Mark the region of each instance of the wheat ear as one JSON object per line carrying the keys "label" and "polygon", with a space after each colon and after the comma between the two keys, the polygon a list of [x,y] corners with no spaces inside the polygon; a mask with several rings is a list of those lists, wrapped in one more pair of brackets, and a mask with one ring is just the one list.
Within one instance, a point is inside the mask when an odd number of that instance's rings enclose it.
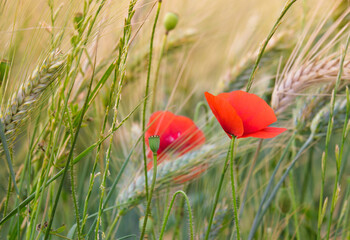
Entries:
{"label": "wheat ear", "polygon": [[[218,83],[215,92],[231,91],[233,90],[242,89],[247,83],[256,60],[259,54],[259,49],[254,50],[256,51],[249,52],[243,57],[240,60],[235,66],[227,70]],[[261,60],[261,64],[267,66],[276,61],[282,53],[288,51],[294,45],[290,44],[288,46],[287,40],[291,34],[291,32],[282,32],[282,33],[274,35],[267,45],[265,52]]]}
{"label": "wheat ear", "polygon": [[35,69],[30,77],[19,87],[18,91],[14,93],[11,99],[7,105],[4,111],[0,112],[0,117],[5,127],[5,133],[9,142],[13,141],[15,139],[16,133],[19,129],[19,125],[25,121],[29,116],[29,114],[44,92],[51,83],[54,82],[63,71],[64,67],[64,62],[62,56],[57,48],[55,51],[51,52],[47,58]]}
{"label": "wheat ear", "polygon": [[[170,160],[162,163],[158,165],[157,170],[157,174],[156,181],[155,190],[160,190],[165,187],[175,185],[180,183],[175,180],[178,177],[191,173],[192,170],[199,166],[203,164],[210,164],[213,160],[218,161],[219,157],[224,157],[224,154],[218,153],[219,152],[215,146],[207,144],[198,149],[179,157],[174,160]],[[128,185],[126,189],[122,190],[117,199],[117,205],[122,212],[140,203],[144,199],[146,195],[145,188],[145,178],[143,174],[133,177],[134,181]],[[153,169],[148,171],[148,181],[151,182],[153,175]]]}
{"label": "wheat ear", "polygon": [[[328,103],[322,108],[316,114],[311,122],[310,128],[311,132],[316,133],[324,133],[324,132],[327,128],[329,118],[331,109],[330,107],[330,103]],[[334,129],[338,129],[343,127],[345,116],[346,118],[347,99],[341,98],[339,98],[339,99],[335,101],[334,108],[333,119]]]}
{"label": "wheat ear", "polygon": [[[339,69],[339,59],[334,59],[326,58],[319,61],[314,61],[304,65],[297,69],[289,72],[277,83],[274,89],[272,96],[272,106],[275,110],[276,114],[279,114],[286,110],[288,106],[289,106],[294,102],[295,98],[310,87],[317,84],[334,82],[336,80]],[[350,62],[348,59],[344,64],[344,68],[342,78],[344,80],[350,80]]]}

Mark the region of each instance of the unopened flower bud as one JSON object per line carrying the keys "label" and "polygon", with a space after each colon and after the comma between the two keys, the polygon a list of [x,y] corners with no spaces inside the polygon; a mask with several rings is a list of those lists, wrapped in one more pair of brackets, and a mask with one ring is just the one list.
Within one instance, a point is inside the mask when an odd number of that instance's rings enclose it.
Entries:
{"label": "unopened flower bud", "polygon": [[165,15],[164,20],[164,26],[167,32],[168,32],[174,29],[176,26],[178,22],[178,18],[179,19],[177,14],[170,12],[169,12]]}
{"label": "unopened flower bud", "polygon": [[151,136],[147,139],[149,140],[149,144],[150,148],[154,155],[155,154],[156,154],[159,148],[160,144],[160,137],[156,135],[152,136]]}

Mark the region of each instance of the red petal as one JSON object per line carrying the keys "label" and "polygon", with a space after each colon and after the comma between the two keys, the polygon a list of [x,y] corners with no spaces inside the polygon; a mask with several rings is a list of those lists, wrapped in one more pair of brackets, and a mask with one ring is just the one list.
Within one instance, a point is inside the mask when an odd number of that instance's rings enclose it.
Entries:
{"label": "red petal", "polygon": [[271,138],[275,137],[280,134],[287,130],[286,128],[284,128],[268,127],[259,131],[251,133],[245,134],[242,136],[237,138],[244,138],[251,137],[267,139],[265,138]]}
{"label": "red petal", "polygon": [[178,137],[172,144],[168,146],[168,149],[170,149],[179,154],[182,155],[188,152],[201,145],[205,143],[205,137],[202,131],[197,128],[193,121],[187,118],[182,120],[180,116],[179,117],[175,119],[173,123],[171,125],[172,133],[175,129],[175,133]]}
{"label": "red petal", "polygon": [[[148,139],[151,136],[155,135],[159,135],[160,137],[160,146],[158,152],[159,154],[163,152],[169,144],[165,141],[164,140],[164,135],[173,121],[175,117],[176,116],[172,113],[167,111],[160,111],[153,113],[150,118],[147,126],[148,128],[145,134],[145,138],[147,146],[149,146]],[[151,156],[152,158],[152,153]]]}
{"label": "red petal", "polygon": [[[153,135],[160,135],[160,146],[158,152],[158,163],[164,160],[170,152],[175,154],[182,155],[192,150],[205,142],[205,137],[202,131],[198,129],[192,120],[186,117],[174,115],[173,113],[166,111],[160,111],[153,114],[152,115],[148,124],[149,127],[145,134],[147,146],[149,147],[148,138]],[[151,163],[148,164],[148,170],[154,165]]]}
{"label": "red petal", "polygon": [[236,111],[243,123],[244,129],[244,134],[256,132],[265,128],[271,124],[277,121],[277,119],[271,107],[262,99],[256,95],[242,91],[235,91],[228,93],[222,93],[217,96],[227,100]]}
{"label": "red petal", "polygon": [[235,110],[226,99],[218,96],[215,96],[207,92],[205,92],[205,96],[208,103],[213,113],[226,133],[230,135],[241,136],[243,133],[243,126],[242,121],[238,114],[237,114]]}
{"label": "red petal", "polygon": [[208,166],[207,164],[205,164],[198,166],[191,170],[191,173],[177,177],[174,178],[174,181],[177,183],[182,184],[193,179],[197,177],[202,173],[207,170]]}

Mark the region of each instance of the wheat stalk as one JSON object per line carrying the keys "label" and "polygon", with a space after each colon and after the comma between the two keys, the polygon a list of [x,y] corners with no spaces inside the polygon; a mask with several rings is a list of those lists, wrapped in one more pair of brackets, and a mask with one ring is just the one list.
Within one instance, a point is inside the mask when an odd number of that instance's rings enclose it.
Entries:
{"label": "wheat stalk", "polygon": [[[295,70],[288,72],[275,86],[272,96],[272,106],[275,110],[276,114],[279,114],[285,111],[294,101],[296,97],[301,94],[310,87],[318,84],[325,83],[332,83],[336,81],[337,75],[339,71],[339,59],[335,59],[325,58],[325,59],[317,61],[310,62],[306,64]],[[344,80],[350,80],[350,62],[348,59],[344,64],[344,68],[342,78]]]}
{"label": "wheat stalk", "polygon": [[[330,103],[328,103],[318,111],[311,122],[310,128],[312,133],[317,133],[324,132],[324,131],[327,127],[331,109],[330,107]],[[334,109],[333,118],[334,129],[338,129],[343,127],[344,121],[346,116],[347,100],[346,98],[339,98],[339,99],[335,101]]]}
{"label": "wheat stalk", "polygon": [[[187,47],[196,42],[198,38],[196,31],[190,29],[183,32],[182,31],[180,35],[172,37],[168,41],[166,49],[164,49],[164,55],[171,55],[182,50]],[[139,53],[134,54],[135,56],[131,59],[127,67],[127,73],[128,83],[129,83],[137,79],[138,73],[143,71],[146,68],[149,56],[149,49],[139,50]]]}
{"label": "wheat stalk", "polygon": [[[216,146],[210,144],[206,144],[199,149],[190,152],[173,160],[166,161],[158,165],[157,170],[157,174],[156,181],[155,190],[160,190],[166,187],[178,184],[182,184],[174,180],[178,177],[183,176],[190,173],[197,167],[203,164],[211,164],[215,158],[215,162],[219,161],[222,156],[223,159],[224,154],[219,151]],[[131,178],[135,180],[128,185],[128,187],[121,191],[117,199],[117,206],[119,206],[120,211],[123,212],[132,207],[140,203],[144,199],[146,195],[145,188],[145,175],[139,173],[133,178]],[[152,182],[153,172],[153,168],[147,172],[149,182]]]}
{"label": "wheat stalk", "polygon": [[61,53],[57,49],[51,52],[47,58],[35,69],[30,77],[23,83],[22,83],[17,92],[13,94],[11,99],[7,105],[4,111],[1,111],[0,118],[3,123],[5,127],[5,133],[9,142],[13,141],[15,139],[16,133],[19,129],[20,124],[24,122],[28,118],[31,111],[49,85],[63,72],[64,66],[64,62]]}
{"label": "wheat stalk", "polygon": [[[218,93],[226,91],[230,91],[240,89],[242,89],[247,83],[256,60],[260,52],[259,48],[254,51],[249,52],[243,57],[240,60],[236,65],[225,72],[218,83],[216,88],[216,92]],[[287,40],[292,33],[286,31],[279,34],[274,35],[269,42],[267,46],[264,54],[261,60],[261,64],[265,66],[270,64],[275,61],[282,52],[288,51],[291,47],[291,45],[286,45]]]}
{"label": "wheat stalk", "polygon": [[[214,216],[213,222],[209,235],[209,239],[220,239],[221,236],[222,238],[222,233],[225,229],[231,227],[229,226],[234,225],[234,218],[230,217],[232,216],[232,210],[224,203],[219,205]],[[204,240],[207,229],[207,225],[203,230],[201,234],[201,238],[199,238]],[[221,201],[225,203],[225,200]]]}

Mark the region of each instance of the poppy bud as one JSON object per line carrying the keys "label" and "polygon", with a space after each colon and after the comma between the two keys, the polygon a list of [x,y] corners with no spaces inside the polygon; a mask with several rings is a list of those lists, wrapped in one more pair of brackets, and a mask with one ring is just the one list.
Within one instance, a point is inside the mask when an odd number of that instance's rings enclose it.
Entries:
{"label": "poppy bud", "polygon": [[287,189],[285,188],[281,188],[277,196],[277,199],[276,204],[280,212],[284,214],[288,213],[290,211],[292,203]]}
{"label": "poppy bud", "polygon": [[169,12],[165,15],[164,20],[164,26],[167,32],[168,32],[174,29],[176,26],[178,22],[178,15],[174,13],[170,12]]}
{"label": "poppy bud", "polygon": [[82,24],[83,18],[83,14],[80,12],[79,12],[75,14],[74,17],[73,22],[74,20],[74,25],[75,29],[80,30]]}
{"label": "poppy bud", "polygon": [[159,148],[160,144],[160,137],[158,135],[154,135],[152,136],[151,136],[147,139],[149,140],[149,144],[150,148],[154,155],[155,154],[156,154]]}
{"label": "poppy bud", "polygon": [[[151,233],[153,229],[153,219],[150,217],[148,217],[145,230],[146,233]],[[139,220],[139,229],[142,231],[145,218],[143,215]]]}

